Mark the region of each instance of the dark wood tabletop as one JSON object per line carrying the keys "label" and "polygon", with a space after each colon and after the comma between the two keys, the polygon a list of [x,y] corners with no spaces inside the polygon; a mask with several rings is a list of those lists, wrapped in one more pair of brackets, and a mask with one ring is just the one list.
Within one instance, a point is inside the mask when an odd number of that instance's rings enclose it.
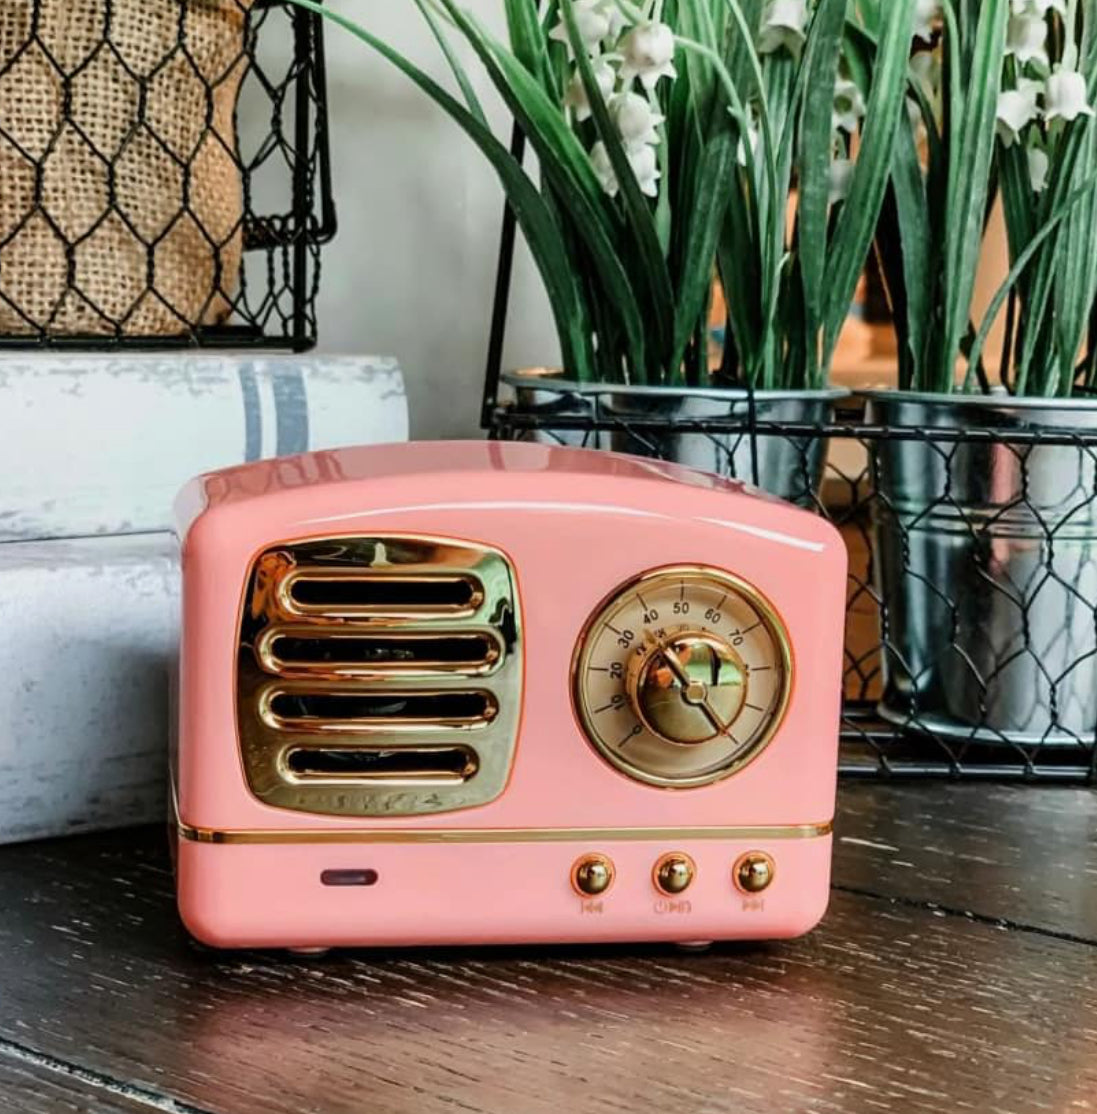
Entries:
{"label": "dark wood tabletop", "polygon": [[148,829],[0,849],[0,1111],[33,1114],[165,1111],[174,1114],[462,1114],[597,1114],[791,1112],[1097,1112],[1097,793],[1085,790],[940,783],[898,784],[848,784],[841,792],[832,904],[823,926],[802,941],[685,952],[654,946],[584,948],[338,953],[319,960],[253,953],[217,956],[190,949],[176,920],[163,832]]}

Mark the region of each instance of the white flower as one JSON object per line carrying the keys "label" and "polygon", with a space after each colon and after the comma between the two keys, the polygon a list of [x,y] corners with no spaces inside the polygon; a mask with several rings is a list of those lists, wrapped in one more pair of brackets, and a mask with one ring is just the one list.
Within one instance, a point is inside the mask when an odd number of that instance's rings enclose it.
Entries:
{"label": "white flower", "polygon": [[1049,168],[1049,157],[1041,148],[1033,147],[1026,150],[1028,170],[1031,186],[1034,192],[1042,192],[1046,187]]}
{"label": "white flower", "polygon": [[615,97],[610,106],[611,115],[624,144],[629,149],[647,144],[658,144],[659,138],[656,128],[664,121],[664,117],[654,111],[647,99],[635,93],[627,92]]}
{"label": "white flower", "polygon": [[[941,74],[942,70],[940,50],[925,50],[915,53],[910,60],[910,72],[923,95],[928,110],[934,118],[939,118],[942,110]],[[917,97],[907,97],[907,109],[917,142],[921,143],[925,135],[925,119],[923,115],[922,104]]]}
{"label": "white flower", "polygon": [[1086,81],[1082,74],[1072,70],[1058,69],[1048,77],[1045,89],[1045,107],[1047,120],[1062,119],[1070,122],[1081,115],[1088,116],[1094,115],[1094,110],[1088,103]]}
{"label": "white flower", "polygon": [[1067,0],[1012,0],[1011,5],[1012,13],[1016,15],[1037,15],[1041,17],[1045,17],[1050,10],[1054,10],[1062,15],[1066,15],[1066,6]]}
{"label": "white flower", "polygon": [[1003,90],[999,95],[996,116],[996,129],[999,138],[1005,146],[1009,147],[1020,138],[1024,128],[1038,116],[1037,97],[1040,87],[1039,83],[1023,78],[1018,88]]}
{"label": "white flower", "polygon": [[[577,121],[582,122],[590,118],[592,112],[585,85],[580,73],[576,72],[569,85],[565,98],[565,105],[573,109]],[[606,58],[593,59],[593,70],[596,83],[604,101],[608,102],[616,86],[617,73]]]}
{"label": "white flower", "polygon": [[629,163],[636,177],[642,193],[653,198],[658,195],[658,181],[661,176],[658,167],[656,150],[652,147],[646,145],[628,152]]}
{"label": "white flower", "polygon": [[610,25],[607,37],[610,41],[615,43],[621,36],[626,26],[626,18],[614,0],[605,0],[605,13],[609,20]]}
{"label": "white flower", "polygon": [[854,170],[854,162],[848,158],[841,156],[833,159],[828,170],[828,204],[833,205],[844,200],[848,194]]}
{"label": "white flower", "polygon": [[[564,0],[571,3],[579,34],[589,54],[595,53],[603,40],[609,36],[611,29],[611,16],[612,0]],[[570,38],[565,20],[561,14],[559,22],[550,33],[550,38],[570,45]]]}
{"label": "white flower", "polygon": [[759,53],[772,53],[784,47],[795,57],[799,59],[801,48],[806,39],[806,30],[809,19],[807,0],[769,0],[764,10],[758,43]]}
{"label": "white flower", "polygon": [[1012,15],[1008,23],[1006,52],[1015,56],[1021,66],[1033,60],[1045,66],[1049,63],[1046,47],[1048,27],[1044,18],[1038,14]]}
{"label": "white flower", "polygon": [[941,85],[942,65],[940,54],[935,50],[926,50],[915,53],[910,60],[910,68],[928,98],[934,98],[938,93]]}
{"label": "white flower", "polygon": [[599,140],[592,149],[590,157],[597,177],[604,191],[612,197],[616,196],[619,190],[619,184],[606,147],[604,143]]}
{"label": "white flower", "polygon": [[916,0],[914,38],[927,43],[931,42],[941,11],[940,0]]}
{"label": "white flower", "polygon": [[835,83],[832,117],[832,130],[843,130],[852,135],[857,129],[859,121],[865,116],[866,108],[862,94],[855,82],[840,77]]}
{"label": "white flower", "polygon": [[675,46],[673,29],[663,23],[648,22],[635,27],[622,38],[619,47],[623,57],[621,77],[626,89],[638,76],[646,90],[654,89],[661,77],[677,77],[673,61]]}
{"label": "white flower", "polygon": [[[657,196],[660,175],[655,148],[644,145],[627,152],[629,164],[642,192],[649,197]],[[619,183],[607,150],[604,143],[597,142],[591,152],[591,159],[595,172],[602,187],[609,196],[616,197],[619,191]]]}
{"label": "white flower", "polygon": [[748,143],[750,155],[756,155],[760,138],[760,124],[753,105],[748,109],[748,127],[746,136],[740,135],[737,150],[737,162],[742,167],[746,167],[748,163]]}

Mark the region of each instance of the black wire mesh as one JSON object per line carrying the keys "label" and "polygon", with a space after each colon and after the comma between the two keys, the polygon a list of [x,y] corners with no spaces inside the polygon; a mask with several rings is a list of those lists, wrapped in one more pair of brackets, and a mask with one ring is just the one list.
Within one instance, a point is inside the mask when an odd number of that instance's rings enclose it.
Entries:
{"label": "black wire mesh", "polygon": [[273,0],[12,0],[0,23],[0,346],[104,348],[186,346],[308,348],[315,342],[320,246],[334,233],[321,18]]}
{"label": "black wire mesh", "polygon": [[844,680],[842,773],[847,776],[935,776],[1097,782],[1097,432],[1053,428],[932,428],[868,423],[857,407],[815,422],[768,421],[753,397],[737,417],[710,418],[644,414],[614,387],[574,393],[540,388],[515,404],[495,405],[489,376],[489,427],[492,437],[604,448],[693,464],[758,484],[829,517],[843,535],[850,553]]}

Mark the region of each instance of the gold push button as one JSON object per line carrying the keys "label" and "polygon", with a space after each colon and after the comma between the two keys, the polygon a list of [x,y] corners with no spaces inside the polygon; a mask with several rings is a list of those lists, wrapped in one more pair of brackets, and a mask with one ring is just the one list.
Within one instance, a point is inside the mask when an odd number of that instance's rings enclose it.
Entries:
{"label": "gold push button", "polygon": [[613,884],[615,873],[614,865],[608,857],[600,854],[592,854],[581,857],[573,866],[571,873],[572,887],[582,896],[596,896],[606,893]]}
{"label": "gold push button", "polygon": [[775,875],[775,865],[771,857],[762,852],[751,852],[740,857],[733,869],[733,877],[736,887],[743,892],[751,894],[760,893],[769,887]]}
{"label": "gold push button", "polygon": [[657,889],[668,895],[676,895],[685,891],[691,884],[696,873],[696,868],[692,859],[683,853],[671,853],[661,857],[656,863],[653,872],[653,880]]}

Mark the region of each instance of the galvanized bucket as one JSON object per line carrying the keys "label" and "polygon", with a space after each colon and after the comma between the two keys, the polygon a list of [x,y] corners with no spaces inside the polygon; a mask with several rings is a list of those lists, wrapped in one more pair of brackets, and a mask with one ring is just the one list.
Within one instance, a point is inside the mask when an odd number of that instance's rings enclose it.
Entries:
{"label": "galvanized bucket", "polygon": [[554,420],[562,418],[594,421],[598,411],[599,397],[606,395],[608,389],[605,385],[582,383],[567,380],[547,368],[503,373],[500,380],[511,392],[513,409],[524,416],[534,417],[537,423],[534,428],[522,429],[521,440],[539,443],[588,448],[608,448],[608,435],[588,428],[560,428],[553,425]]}
{"label": "galvanized bucket", "polygon": [[[502,378],[515,390],[518,408],[545,416],[547,429],[538,431],[538,440],[549,436],[555,443],[585,445],[660,459],[751,482],[769,493],[806,507],[815,507],[826,464],[827,440],[817,435],[758,434],[753,441],[749,432],[750,400],[747,391],[706,388],[627,387],[577,383],[511,373]],[[848,396],[848,391],[835,389],[815,391],[759,391],[754,394],[754,418],[757,423],[803,424],[818,427],[830,422],[836,402]],[[602,418],[613,423],[614,429],[598,434],[586,430],[586,435],[551,429],[551,416],[564,414]],[[675,428],[680,421],[726,419],[739,427],[733,432],[685,432]],[[631,424],[638,418],[646,424],[643,429]]]}
{"label": "galvanized bucket", "polygon": [[[1092,741],[1097,723],[1097,402],[872,392],[867,395],[866,420],[873,425],[920,430],[994,431],[983,440],[885,439],[873,443],[877,491],[873,512],[875,574],[882,601],[884,695],[878,710],[887,721],[955,739],[1018,744],[1073,744]],[[1036,430],[1090,437],[1093,444],[1029,444],[1009,441],[1010,432]]]}

